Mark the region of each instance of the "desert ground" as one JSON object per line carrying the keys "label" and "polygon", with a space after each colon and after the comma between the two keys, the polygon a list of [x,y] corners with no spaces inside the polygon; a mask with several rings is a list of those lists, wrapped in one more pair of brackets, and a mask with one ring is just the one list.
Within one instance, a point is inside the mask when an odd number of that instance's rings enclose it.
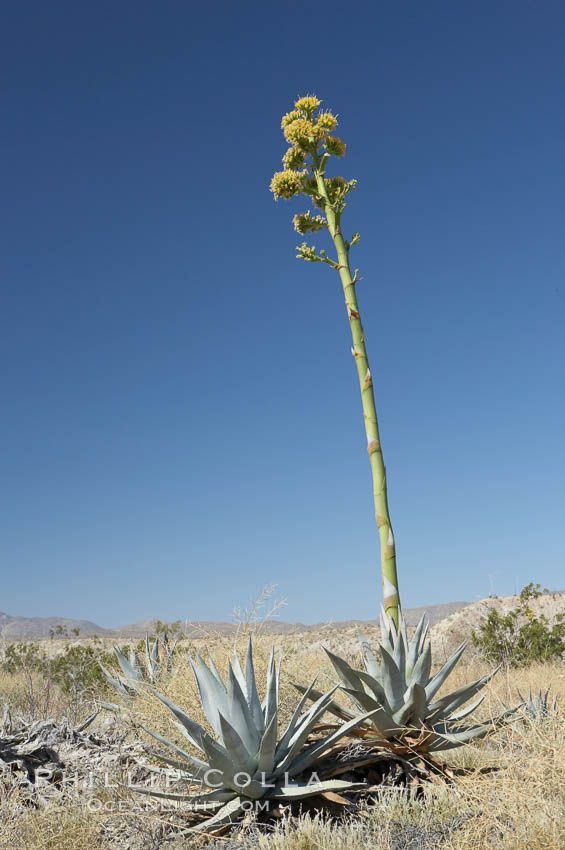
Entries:
{"label": "desert ground", "polygon": [[[248,826],[246,831],[209,839],[208,846],[235,850],[412,850],[494,848],[498,850],[563,850],[565,843],[565,663],[561,660],[515,667],[504,665],[486,688],[486,698],[477,712],[479,720],[496,716],[507,707],[519,704],[523,696],[550,688],[550,695],[558,699],[558,709],[533,722],[518,712],[515,719],[485,740],[442,753],[450,780],[438,778],[424,784],[417,795],[402,787],[384,787],[377,801],[335,819],[320,815],[284,816],[268,830]],[[85,792],[62,793],[49,787],[44,795],[32,793],[21,779],[17,760],[0,775],[0,847],[12,850],[146,850],[200,846],[203,840],[177,836],[182,816],[140,808],[137,797],[119,784],[125,768],[151,763],[151,740],[141,726],[178,741],[171,713],[146,689],[127,704],[106,691],[96,694],[93,689],[63,693],[40,673],[24,669],[0,674],[0,696],[6,708],[0,738],[5,760],[8,740],[25,727],[20,752],[34,750],[28,729],[68,728],[60,750],[83,766],[90,760],[108,770],[116,781],[102,791],[103,805],[93,808]],[[164,674],[158,688],[197,721],[206,724],[187,655],[210,652],[223,673],[235,647],[242,654],[250,632],[254,633],[254,654],[259,683],[263,682],[272,645],[282,661],[280,699],[283,721],[292,714],[298,698],[292,682],[308,683],[316,676],[321,690],[336,680],[323,648],[328,648],[360,666],[359,646],[355,627],[338,628],[330,624],[311,632],[272,634],[259,625],[242,625],[232,635],[210,630],[181,641],[171,672]],[[456,644],[470,635],[493,605],[505,614],[517,600],[513,598],[478,601],[437,622],[431,629],[434,669],[444,662]],[[492,667],[471,644],[448,681],[449,691],[488,672]],[[72,644],[110,651],[111,638],[37,641],[36,645],[56,655]],[[555,593],[532,601],[536,615],[543,612],[550,622],[565,609],[565,596]],[[73,732],[94,711],[96,696],[120,705],[118,713],[100,709],[84,732]],[[377,626],[363,625],[371,645],[377,643]]]}

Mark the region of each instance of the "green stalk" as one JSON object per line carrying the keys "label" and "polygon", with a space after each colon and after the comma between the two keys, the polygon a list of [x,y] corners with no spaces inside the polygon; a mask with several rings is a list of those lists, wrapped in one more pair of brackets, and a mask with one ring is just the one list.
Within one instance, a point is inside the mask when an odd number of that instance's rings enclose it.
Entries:
{"label": "green stalk", "polygon": [[310,262],[324,262],[339,271],[344,293],[353,342],[352,353],[355,359],[359,379],[372,477],[375,511],[380,543],[383,592],[385,611],[398,627],[400,603],[397,574],[395,545],[388,507],[386,475],[381,446],[372,379],[356,295],[357,269],[352,276],[349,260],[349,248],[359,240],[359,233],[348,242],[344,240],[341,231],[341,215],[345,206],[345,196],[356,187],[356,180],[345,181],[342,177],[325,178],[325,165],[330,156],[342,157],[347,147],[339,137],[330,135],[339,123],[331,112],[320,110],[321,101],[313,94],[296,99],[293,111],[284,115],[281,122],[284,136],[290,146],[282,160],[285,169],[274,174],[270,186],[275,198],[289,199],[302,193],[312,198],[316,206],[323,210],[325,216],[313,216],[308,212],[294,216],[293,223],[296,231],[302,234],[328,229],[333,240],[337,254],[337,262],[329,257],[323,249],[319,251],[305,242],[297,248],[297,257]]}
{"label": "green stalk", "polygon": [[342,282],[353,342],[352,353],[355,359],[359,379],[367,440],[367,448],[371,466],[375,512],[380,542],[382,580],[385,612],[397,625],[400,603],[396,562],[396,551],[388,504],[386,474],[380,439],[372,379],[355,288],[357,278],[351,272],[349,260],[349,247],[341,234],[341,212],[336,211],[329,198],[324,176],[326,156],[320,157],[317,153],[312,156],[318,192],[324,201],[324,209],[329,231],[335,246],[338,258],[337,268]]}

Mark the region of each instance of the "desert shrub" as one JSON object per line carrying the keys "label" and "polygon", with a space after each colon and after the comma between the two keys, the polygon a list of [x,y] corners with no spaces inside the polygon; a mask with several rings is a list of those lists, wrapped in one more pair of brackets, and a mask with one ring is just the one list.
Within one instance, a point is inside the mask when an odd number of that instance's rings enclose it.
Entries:
{"label": "desert shrub", "polygon": [[4,683],[0,691],[0,702],[9,705],[11,710],[31,719],[45,719],[51,712],[68,715],[74,721],[90,706],[94,695],[105,696],[108,692],[108,686],[98,662],[107,663],[113,657],[97,646],[67,645],[64,651],[53,657],[48,657],[43,651],[40,644],[33,642],[15,642],[5,647],[0,665],[0,673],[5,674]]}
{"label": "desert shrub", "polygon": [[39,673],[57,685],[63,693],[69,694],[73,689],[102,691],[106,689],[106,681],[99,666],[98,661],[107,662],[112,659],[112,655],[92,646],[74,645],[66,646],[63,652],[51,658],[47,657],[41,650],[38,644],[31,642],[17,642],[7,646],[4,652],[4,658],[0,665],[0,671],[14,675],[25,673]]}
{"label": "desert shrub", "polygon": [[14,674],[27,671],[32,672],[44,672],[48,664],[47,658],[36,643],[26,642],[17,642],[8,645],[4,651],[4,656],[0,666],[0,670],[7,673]]}
{"label": "desert shrub", "polygon": [[48,666],[48,674],[52,681],[60,687],[64,694],[69,694],[78,691],[89,691],[98,693],[106,690],[107,686],[105,678],[98,663],[104,657],[110,658],[109,653],[102,653],[91,646],[77,645],[66,647],[64,652],[50,659]]}
{"label": "desert shrub", "polygon": [[504,616],[493,608],[489,612],[485,622],[480,624],[478,633],[473,630],[471,637],[473,644],[488,661],[516,666],[561,659],[565,650],[565,615],[558,613],[552,626],[544,615],[535,616],[530,604],[531,600],[538,598],[549,591],[538,584],[529,583],[520,593],[518,605]]}

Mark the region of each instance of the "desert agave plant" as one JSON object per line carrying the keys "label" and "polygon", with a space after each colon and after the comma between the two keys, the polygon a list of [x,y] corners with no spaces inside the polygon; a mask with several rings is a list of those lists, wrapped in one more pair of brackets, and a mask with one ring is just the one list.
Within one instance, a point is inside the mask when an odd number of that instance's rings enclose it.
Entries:
{"label": "desert agave plant", "polygon": [[[279,737],[278,720],[279,674],[272,651],[267,673],[266,696],[261,704],[258,694],[250,639],[243,670],[236,653],[229,667],[226,686],[211,658],[208,666],[199,654],[191,664],[196,680],[203,710],[215,736],[211,735],[162,694],[154,692],[176,717],[178,729],[199,752],[198,758],[156,732],[145,730],[173,753],[174,759],[160,753],[153,753],[177,773],[179,779],[198,786],[200,793],[173,793],[136,785],[133,790],[153,796],[177,801],[184,811],[211,813],[209,819],[192,827],[193,832],[211,829],[238,818],[241,813],[255,805],[253,801],[296,801],[327,791],[357,790],[365,786],[341,780],[320,781],[315,771],[316,765],[332,746],[353,728],[371,717],[373,710],[351,719],[323,738],[308,743],[309,737],[330,703],[335,689],[319,695],[309,709],[304,710],[314,687],[307,688],[284,732]],[[168,773],[166,769],[157,767],[158,772]]]}
{"label": "desert agave plant", "polygon": [[140,684],[144,683],[151,684],[155,683],[163,667],[170,668],[172,659],[176,646],[176,642],[171,645],[165,632],[161,641],[157,636],[151,648],[148,634],[145,641],[144,665],[135,649],[130,649],[128,660],[119,647],[114,646],[114,652],[123,675],[118,674],[117,678],[110,673],[101,663],[100,666],[107,680],[117,693],[126,699],[134,696]]}
{"label": "desert agave plant", "polygon": [[519,695],[523,702],[521,709],[522,718],[528,722],[535,723],[549,719],[557,713],[558,705],[558,698],[556,695],[552,701],[549,697],[550,686],[543,694],[541,690],[537,694],[533,694],[530,688],[528,699],[524,700],[520,693]]}
{"label": "desert agave plant", "polygon": [[[426,641],[428,626],[422,616],[411,642],[408,641],[405,621],[400,613],[398,629],[383,611],[381,619],[380,665],[362,633],[359,633],[363,650],[365,671],[355,670],[344,659],[325,650],[341,682],[341,687],[360,710],[373,712],[369,722],[380,737],[389,740],[409,737],[415,749],[427,751],[446,750],[483,737],[503,722],[504,718],[516,711],[512,708],[494,720],[469,726],[461,722],[478,707],[485,696],[480,697],[462,710],[457,711],[482,689],[499,669],[438,699],[433,699],[461,657],[466,645],[464,642],[435,674],[431,675],[432,658],[430,643]],[[329,711],[346,720],[355,716],[348,709],[333,701],[328,707]],[[310,698],[316,698],[316,692],[310,691]],[[303,693],[307,693],[305,688],[296,686]]]}

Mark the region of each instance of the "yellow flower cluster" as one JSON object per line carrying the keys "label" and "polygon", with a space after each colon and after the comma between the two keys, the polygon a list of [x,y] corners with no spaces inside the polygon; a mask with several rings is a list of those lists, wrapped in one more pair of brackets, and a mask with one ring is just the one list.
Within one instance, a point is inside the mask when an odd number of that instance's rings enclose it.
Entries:
{"label": "yellow flower cluster", "polygon": [[317,120],[316,126],[321,129],[329,132],[335,129],[338,123],[336,117],[329,112],[323,112],[318,115]]}
{"label": "yellow flower cluster", "polygon": [[303,172],[289,170],[275,173],[271,181],[270,188],[276,199],[281,197],[285,199],[289,199],[302,191],[302,180]]}
{"label": "yellow flower cluster", "polygon": [[314,110],[320,106],[321,102],[317,97],[313,96],[307,96],[298,99],[294,105],[297,110],[301,110],[307,113],[311,114]]}
{"label": "yellow flower cluster", "polygon": [[305,154],[299,147],[295,146],[287,150],[282,159],[285,170],[296,170],[302,168],[305,162]]}
{"label": "yellow flower cluster", "polygon": [[342,176],[337,176],[326,179],[326,189],[331,203],[335,203],[339,195],[343,193],[346,185],[346,181]]}
{"label": "yellow flower cluster", "polygon": [[283,116],[281,123],[281,128],[283,129],[296,120],[302,117],[301,113],[297,111],[291,111]]}
{"label": "yellow flower cluster", "polygon": [[309,211],[304,214],[298,214],[293,217],[293,221],[294,229],[299,233],[303,235],[309,232],[316,232],[328,227],[325,217],[321,216],[312,216]]}
{"label": "yellow flower cluster", "polygon": [[328,153],[339,157],[344,155],[346,150],[346,146],[344,142],[338,137],[328,136],[325,141],[325,148]]}
{"label": "yellow flower cluster", "polygon": [[312,144],[311,140],[315,138],[316,132],[313,124],[308,120],[299,118],[284,126],[284,136],[288,143],[295,146],[306,148]]}
{"label": "yellow flower cluster", "polygon": [[[324,152],[340,157],[344,155],[347,147],[339,137],[330,135],[336,128],[338,124],[337,118],[329,111],[318,110],[322,102],[316,97],[308,95],[297,99],[292,110],[282,117],[281,126],[285,138],[290,146],[282,158],[284,171],[276,173],[272,179],[270,187],[276,199],[281,198],[289,199],[300,192],[310,195],[315,205],[321,209],[325,209],[325,200],[319,193],[314,172],[317,163],[326,161],[321,157]],[[342,177],[324,178],[331,204],[343,199],[349,188]],[[301,218],[296,220],[301,228],[319,229],[318,221]],[[311,156],[312,161],[306,169]]]}

